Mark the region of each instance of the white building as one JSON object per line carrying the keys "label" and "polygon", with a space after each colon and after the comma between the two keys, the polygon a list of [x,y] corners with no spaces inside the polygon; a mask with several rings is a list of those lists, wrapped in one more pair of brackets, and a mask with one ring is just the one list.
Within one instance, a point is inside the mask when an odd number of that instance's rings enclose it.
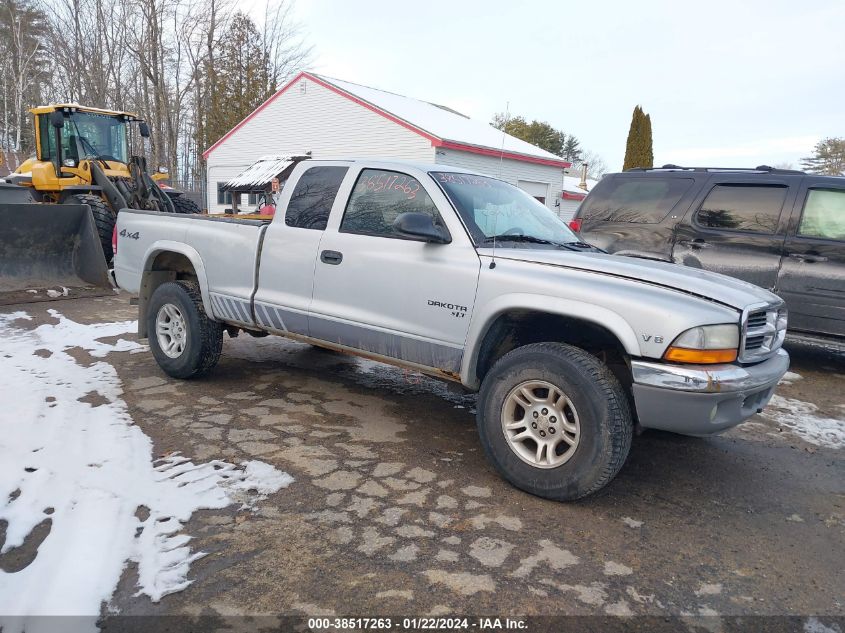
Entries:
{"label": "white building", "polygon": [[[208,208],[213,214],[231,206],[231,195],[219,189],[263,155],[309,153],[313,158],[362,157],[387,157],[458,166],[497,177],[515,184],[554,210],[561,211],[565,167],[571,166],[568,162],[531,144],[507,135],[485,123],[473,120],[446,107],[304,71],[298,75],[206,151],[203,156],[207,162]],[[242,208],[251,206],[245,194],[239,203]],[[560,214],[567,220],[572,214],[568,212]]]}
{"label": "white building", "polygon": [[597,181],[590,179],[584,179],[570,175],[565,175],[564,180],[560,204],[557,210],[559,216],[567,221],[572,218],[589,191],[593,188]]}

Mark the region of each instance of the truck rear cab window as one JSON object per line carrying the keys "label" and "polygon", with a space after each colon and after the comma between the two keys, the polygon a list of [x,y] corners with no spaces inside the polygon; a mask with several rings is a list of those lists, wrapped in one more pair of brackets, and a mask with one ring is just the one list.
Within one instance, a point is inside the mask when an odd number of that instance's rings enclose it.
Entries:
{"label": "truck rear cab window", "polygon": [[407,212],[419,212],[431,216],[435,224],[443,226],[436,206],[418,180],[400,172],[372,169],[364,169],[360,174],[349,200],[340,227],[340,232],[406,239],[394,230],[393,223],[398,215]]}
{"label": "truck rear cab window", "polygon": [[607,222],[657,224],[665,218],[688,190],[692,187],[694,180],[690,178],[628,177],[622,176],[603,180],[595,188],[582,206],[580,217],[589,222]]}
{"label": "truck rear cab window", "polygon": [[349,167],[337,166],[316,166],[308,169],[301,175],[293,191],[285,213],[285,225],[292,227],[319,230],[325,230],[331,209],[343,179]]}
{"label": "truck rear cab window", "polygon": [[799,236],[845,241],[845,190],[821,189],[811,189],[808,193],[798,232]]}
{"label": "truck rear cab window", "polygon": [[712,188],[696,213],[696,221],[699,226],[716,229],[774,234],[777,230],[782,207],[787,193],[787,187],[782,185],[771,185],[767,186],[734,184],[721,184]]}

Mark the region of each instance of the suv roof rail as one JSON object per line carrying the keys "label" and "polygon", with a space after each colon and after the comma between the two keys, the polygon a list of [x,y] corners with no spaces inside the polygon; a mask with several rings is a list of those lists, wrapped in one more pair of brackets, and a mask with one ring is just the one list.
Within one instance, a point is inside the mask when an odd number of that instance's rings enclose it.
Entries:
{"label": "suv roof rail", "polygon": [[781,174],[804,175],[806,172],[799,170],[775,168],[767,165],[760,165],[754,168],[735,168],[713,167],[685,167],[673,164],[664,164],[663,166],[650,168],[628,168],[625,172],[675,171],[710,172],[740,172],[763,173]]}

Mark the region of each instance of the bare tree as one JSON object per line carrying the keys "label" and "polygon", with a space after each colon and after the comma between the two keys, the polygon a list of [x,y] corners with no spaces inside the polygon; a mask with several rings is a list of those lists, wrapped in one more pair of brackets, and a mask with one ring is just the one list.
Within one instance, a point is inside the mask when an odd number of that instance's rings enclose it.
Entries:
{"label": "bare tree", "polygon": [[37,31],[43,22],[43,15],[36,9],[19,4],[16,0],[3,0],[0,4],[0,45],[5,63],[2,66],[3,106],[3,131],[2,142],[3,148],[19,152],[22,148],[22,141],[27,128],[26,123],[26,111],[30,104],[26,100],[38,96],[37,85],[42,76],[41,70],[38,65],[43,61],[44,50]]}
{"label": "bare tree", "polygon": [[[152,134],[147,153],[151,166],[166,165],[179,179],[197,179],[202,175],[201,152],[219,137],[221,121],[230,127],[235,123],[224,119],[237,109],[227,105],[225,92],[233,78],[221,51],[234,50],[227,38],[238,8],[235,0],[126,0],[116,3],[105,0],[15,0],[0,0],[0,54],[6,63],[0,66],[0,148],[19,148],[30,140],[25,111],[37,100],[71,102],[135,113],[149,121]],[[292,0],[266,0],[261,24],[245,18],[256,34],[243,49],[243,67],[256,68],[249,58],[261,60],[256,91],[267,97],[310,60],[311,49],[303,41],[300,27],[292,18]],[[133,152],[140,151],[140,138],[133,138]]]}
{"label": "bare tree", "polygon": [[581,159],[572,166],[580,169],[581,165],[587,164],[587,175],[589,179],[600,180],[605,174],[609,172],[607,165],[600,155],[595,152],[588,150],[581,150]]}

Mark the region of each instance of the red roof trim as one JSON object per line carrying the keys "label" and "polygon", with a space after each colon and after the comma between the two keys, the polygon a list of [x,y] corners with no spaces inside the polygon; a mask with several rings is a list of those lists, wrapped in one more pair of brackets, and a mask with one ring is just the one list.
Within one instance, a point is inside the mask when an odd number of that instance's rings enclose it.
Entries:
{"label": "red roof trim", "polygon": [[301,79],[305,78],[340,95],[429,140],[433,146],[479,154],[488,156],[503,157],[508,159],[563,168],[571,167],[571,163],[567,161],[544,158],[464,144],[456,142],[443,140],[424,130],[377,107],[372,104],[357,97],[318,77],[306,72],[301,72],[292,79],[212,145],[202,153],[203,158],[207,159],[210,153]]}
{"label": "red roof trim", "polygon": [[573,200],[584,200],[586,196],[586,193],[582,194],[578,193],[571,193],[563,190],[562,195],[562,199]]}
{"label": "red roof trim", "polygon": [[487,156],[500,157],[513,160],[563,168],[571,167],[571,163],[562,159],[549,159],[505,151],[464,144],[452,141],[442,141],[434,145],[447,149],[451,149],[473,153]]}

